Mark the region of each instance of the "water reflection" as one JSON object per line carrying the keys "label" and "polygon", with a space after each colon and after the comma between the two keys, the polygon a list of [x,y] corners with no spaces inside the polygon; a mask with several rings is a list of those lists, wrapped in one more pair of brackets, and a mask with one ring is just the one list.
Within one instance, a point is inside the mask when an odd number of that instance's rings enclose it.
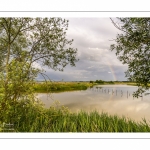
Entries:
{"label": "water reflection", "polygon": [[133,92],[137,90],[137,87],[133,86],[121,85],[104,85],[102,86],[96,86],[92,88],[90,88],[84,91],[62,92],[64,93],[54,93],[49,97],[48,98],[47,94],[41,94],[43,93],[38,94],[38,98],[42,100],[47,108],[52,104],[54,100],[59,100],[61,104],[66,106],[67,107],[73,112],[77,112],[81,110],[84,110],[88,112],[96,110],[99,112],[107,112],[111,114],[116,114],[120,116],[124,115],[125,116],[133,119],[137,121],[139,121],[143,118],[145,118],[150,121],[150,95],[144,96],[144,94],[142,98],[133,98],[132,96]]}

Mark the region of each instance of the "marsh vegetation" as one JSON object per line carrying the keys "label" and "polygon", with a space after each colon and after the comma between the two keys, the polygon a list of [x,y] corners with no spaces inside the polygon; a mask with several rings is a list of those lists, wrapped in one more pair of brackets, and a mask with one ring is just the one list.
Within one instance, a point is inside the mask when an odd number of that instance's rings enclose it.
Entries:
{"label": "marsh vegetation", "polygon": [[43,108],[41,104],[37,105],[36,103],[36,105],[29,103],[27,107],[23,107],[24,102],[19,102],[16,106],[16,110],[17,114],[13,114],[10,121],[14,122],[13,130],[6,130],[8,129],[4,127],[6,126],[0,128],[1,132],[150,132],[150,128],[149,123],[147,123],[144,119],[140,122],[136,122],[128,118],[124,117],[119,117],[116,115],[109,115],[106,113],[102,113],[100,114],[95,111],[89,113],[82,111],[81,111],[77,113],[72,113],[65,107],[58,104],[58,102],[57,102],[48,109]]}
{"label": "marsh vegetation", "polygon": [[34,87],[32,88],[34,88],[34,92],[42,93],[42,92],[46,93],[44,92],[59,92],[68,91],[81,90],[85,90],[89,87],[92,87],[94,84],[87,82],[43,82],[39,83],[35,83]]}

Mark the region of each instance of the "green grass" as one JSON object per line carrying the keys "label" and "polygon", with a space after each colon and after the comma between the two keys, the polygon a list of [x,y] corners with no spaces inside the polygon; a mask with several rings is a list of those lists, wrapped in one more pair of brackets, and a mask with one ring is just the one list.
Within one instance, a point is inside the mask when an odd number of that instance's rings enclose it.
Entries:
{"label": "green grass", "polygon": [[39,92],[43,93],[44,92],[57,92],[68,91],[81,90],[85,90],[89,87],[94,85],[92,83],[84,82],[46,82],[48,83],[44,82],[42,83],[36,83],[34,86],[34,91],[39,93]]}
{"label": "green grass", "polygon": [[[136,86],[138,86],[137,83],[127,83],[127,85]],[[148,87],[150,87],[150,84],[148,84]]]}
{"label": "green grass", "polygon": [[[92,82],[94,83],[86,82],[43,82],[39,83],[41,82],[36,82],[33,87],[34,91],[34,92],[39,93],[55,92],[73,91],[78,90],[85,90],[89,87],[93,87],[95,85],[100,85],[102,84],[98,83]],[[111,82],[104,82],[102,85],[118,84],[134,85],[135,85],[135,83],[127,82],[117,82],[113,81],[115,82],[109,81]],[[0,86],[0,93],[2,93],[2,89]]]}
{"label": "green grass", "polygon": [[[39,104],[34,105],[30,104],[26,105],[23,109],[23,103],[19,102],[16,111],[16,116],[15,113],[14,113],[10,120],[11,123],[14,123],[14,127],[15,131],[13,132],[100,132],[98,133],[105,132],[150,132],[150,128],[149,123],[144,120],[140,122],[136,122],[132,120],[125,117],[119,117],[116,115],[110,115],[104,112],[100,114],[96,111],[89,113],[82,111],[78,113],[71,113],[66,107],[62,106],[61,107],[58,103],[48,109],[47,109],[43,107]],[[1,129],[1,132],[6,132],[6,130]]]}
{"label": "green grass", "polygon": [[131,120],[129,120],[125,118],[120,118],[117,116],[110,116],[106,113],[99,114],[96,112],[89,113],[89,114],[85,112],[80,112],[77,114],[61,115],[63,116],[59,117],[51,123],[51,126],[48,131],[51,132],[149,132],[150,130],[150,128],[147,123],[137,123]]}
{"label": "green grass", "polygon": [[[106,82],[105,82],[101,84],[102,83],[98,83],[92,82],[94,83],[86,82],[44,82],[40,83],[36,82],[33,87],[34,91],[34,92],[39,93],[55,92],[73,91],[78,90],[85,90],[89,87],[91,87],[95,85],[108,85],[113,84],[117,85],[119,84],[132,85],[136,86],[136,83],[128,82],[122,82],[120,81],[116,82],[108,81]],[[0,86],[0,93],[2,93],[2,89]],[[150,84],[149,85],[150,87]]]}
{"label": "green grass", "polygon": [[137,84],[135,83],[126,83],[128,84],[126,85],[137,86]]}
{"label": "green grass", "polygon": [[[46,82],[38,83],[39,82],[35,83],[34,87],[32,88],[34,88],[34,92],[40,93],[55,92],[71,91],[78,90],[85,90],[89,87],[91,87],[95,85],[99,85],[101,83],[97,83],[83,82]],[[104,82],[103,85],[116,84],[122,84],[131,85],[135,85],[135,83],[127,82],[128,83],[122,82],[113,82],[109,81],[111,82]]]}

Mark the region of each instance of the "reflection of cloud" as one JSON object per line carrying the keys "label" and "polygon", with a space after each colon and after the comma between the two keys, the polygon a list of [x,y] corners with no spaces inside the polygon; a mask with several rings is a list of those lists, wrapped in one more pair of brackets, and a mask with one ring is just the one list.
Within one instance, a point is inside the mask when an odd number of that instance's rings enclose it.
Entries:
{"label": "reflection of cloud", "polygon": [[107,72],[110,73],[112,72]]}
{"label": "reflection of cloud", "polygon": [[[150,117],[150,104],[149,97],[147,97],[148,99],[149,100],[141,101],[141,99],[134,99],[134,101],[132,97],[129,97],[127,100],[126,96],[120,97],[119,95],[118,97],[109,93],[109,96],[108,94],[103,92],[103,93],[90,90],[89,90],[82,92],[78,91],[74,92],[68,92],[53,94],[54,98],[60,100],[61,103],[68,107],[70,107],[71,111],[82,110],[80,109],[87,111],[92,111],[96,110],[101,113],[102,111],[111,114],[111,115],[116,114],[121,117],[124,116],[131,118],[134,120],[142,120],[142,118],[146,118],[149,123]],[[124,87],[128,88],[127,85],[118,85],[114,86],[117,87],[124,88]],[[47,101],[47,96],[44,94],[43,97],[45,96],[45,98],[44,102],[46,103],[53,102],[51,101]],[[104,85],[100,87],[112,87],[112,85]],[[132,88],[135,88],[134,85]],[[129,87],[130,89],[131,87],[131,86]],[[72,99],[72,101],[69,100]]]}
{"label": "reflection of cloud", "polygon": [[141,104],[137,104],[133,106],[129,106],[127,107],[127,111],[132,111],[137,112],[147,110],[145,109],[149,108],[150,105],[147,103],[141,103],[143,104],[139,103]]}

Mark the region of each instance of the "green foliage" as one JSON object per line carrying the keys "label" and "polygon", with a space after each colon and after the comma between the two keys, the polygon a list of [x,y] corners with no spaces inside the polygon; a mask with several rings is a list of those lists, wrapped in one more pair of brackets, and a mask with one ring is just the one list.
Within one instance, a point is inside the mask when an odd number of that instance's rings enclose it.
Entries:
{"label": "green foliage", "polygon": [[[22,114],[21,118],[24,118],[23,114],[19,111],[21,111],[28,114],[30,119],[30,114],[24,111],[28,109],[26,103],[30,103],[30,109],[32,109],[33,104],[38,104],[33,94],[35,81],[34,81],[38,74],[43,72],[42,68],[38,70],[35,66],[36,63],[40,63],[42,66],[46,66],[52,69],[62,71],[64,67],[68,64],[75,66],[77,50],[69,46],[72,44],[73,40],[66,39],[66,32],[68,28],[68,20],[60,18],[0,18],[0,79],[0,113],[1,111],[0,120],[2,122],[8,122],[15,123],[16,121],[13,116],[19,116]],[[21,101],[26,104],[21,107]],[[29,120],[25,121],[30,122]]]}
{"label": "green foliage", "polygon": [[118,26],[112,19],[113,24],[120,30],[122,31],[122,33],[117,35],[116,39],[115,40],[116,44],[111,45],[111,50],[115,50],[119,60],[128,65],[128,69],[126,72],[126,76],[130,82],[131,81],[132,81],[137,83],[138,89],[134,94],[135,97],[137,97],[143,93],[148,89],[148,82],[150,82],[150,33],[150,18],[118,18],[118,19],[120,23]]}
{"label": "green foliage", "polygon": [[0,31],[1,35],[0,40],[0,48],[1,56],[0,54],[1,60],[0,58],[1,63],[0,64],[2,65],[6,57],[9,58],[8,62],[11,56],[17,59],[18,60],[22,60],[22,57],[20,57],[20,53],[24,53],[25,56],[28,61],[29,56],[31,60],[32,58],[32,62],[40,60],[42,63],[42,65],[45,65],[56,70],[58,69],[61,70],[69,63],[74,66],[76,61],[76,56],[77,50],[69,46],[72,44],[73,40],[67,40],[66,37],[66,32],[68,28],[68,20],[67,20],[60,18],[0,18]]}

